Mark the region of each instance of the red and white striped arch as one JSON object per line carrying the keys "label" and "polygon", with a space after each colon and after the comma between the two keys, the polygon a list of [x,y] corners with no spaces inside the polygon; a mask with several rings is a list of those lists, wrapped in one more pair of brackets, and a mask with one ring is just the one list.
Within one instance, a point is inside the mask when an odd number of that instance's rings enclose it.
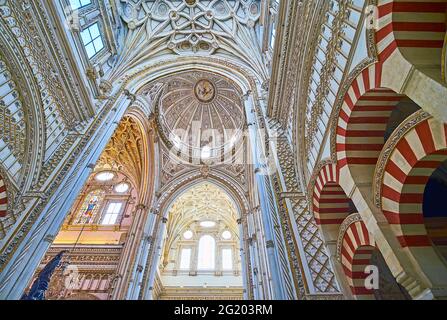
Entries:
{"label": "red and white striped arch", "polygon": [[402,247],[422,247],[431,245],[424,225],[423,214],[423,199],[425,187],[431,175],[441,163],[447,159],[447,125],[431,118],[418,124],[411,130],[397,143],[386,164],[381,193],[382,203],[382,209],[388,221],[392,226]]}
{"label": "red and white striped arch", "polygon": [[407,98],[388,89],[381,88],[381,83],[382,65],[378,63],[364,70],[352,83],[350,88],[345,96],[339,116],[336,134],[336,147],[338,163],[341,169],[348,165],[356,165],[369,166],[371,170],[371,175],[384,144],[384,137],[387,125],[392,112],[398,103]]}
{"label": "red and white striped arch", "polygon": [[406,58],[411,62],[415,64],[441,64],[440,60],[446,29],[446,18],[447,0],[426,1],[404,0],[393,1],[391,0],[379,0],[378,7],[379,23],[379,29],[376,33],[376,41],[379,55],[379,59],[382,63],[389,58],[398,48]]}
{"label": "red and white striped arch", "polygon": [[7,191],[5,182],[1,176],[0,177],[0,217],[5,217],[7,214],[7,206],[8,202],[7,195]]}
{"label": "red and white striped arch", "polygon": [[313,192],[313,209],[316,221],[318,225],[337,224],[341,224],[350,212],[350,201],[343,190],[338,183],[339,176],[336,164],[326,164],[320,171],[319,175],[317,176]]}
{"label": "red and white striped arch", "polygon": [[344,234],[342,239],[341,256],[341,262],[353,295],[358,299],[375,299],[373,290],[365,288],[365,280],[369,273],[365,272],[368,265],[370,265],[372,253],[377,250],[373,236],[368,231],[363,221],[355,221],[349,225]]}

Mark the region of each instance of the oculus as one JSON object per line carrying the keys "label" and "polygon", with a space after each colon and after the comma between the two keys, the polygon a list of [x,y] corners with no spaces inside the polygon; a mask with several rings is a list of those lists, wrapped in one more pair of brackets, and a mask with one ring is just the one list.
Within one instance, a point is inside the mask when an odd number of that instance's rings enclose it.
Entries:
{"label": "oculus", "polygon": [[190,230],[186,230],[188,231],[184,232],[183,236],[185,240],[189,240],[192,239],[193,235],[193,232]]}
{"label": "oculus", "polygon": [[230,231],[227,230],[222,233],[222,238],[225,240],[230,240],[232,237],[232,235]]}

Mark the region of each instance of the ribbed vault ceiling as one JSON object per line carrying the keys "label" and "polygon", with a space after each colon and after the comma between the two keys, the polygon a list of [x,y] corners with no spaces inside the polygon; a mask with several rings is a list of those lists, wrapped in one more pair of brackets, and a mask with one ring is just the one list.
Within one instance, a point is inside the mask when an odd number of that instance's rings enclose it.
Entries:
{"label": "ribbed vault ceiling", "polygon": [[237,235],[238,233],[238,227],[237,223],[238,215],[237,210],[233,201],[222,189],[211,183],[201,183],[185,192],[176,199],[169,212],[167,229],[166,248],[169,248],[175,239],[182,235],[183,232],[194,223],[199,223],[202,221],[213,221],[217,223],[221,222]]}

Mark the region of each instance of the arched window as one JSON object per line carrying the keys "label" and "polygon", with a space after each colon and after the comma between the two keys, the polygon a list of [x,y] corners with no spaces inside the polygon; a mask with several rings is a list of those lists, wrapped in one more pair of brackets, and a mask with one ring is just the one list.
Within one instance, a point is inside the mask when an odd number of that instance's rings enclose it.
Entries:
{"label": "arched window", "polygon": [[215,240],[211,235],[205,235],[200,238],[199,244],[198,255],[198,264],[197,266],[199,270],[213,270],[215,267],[215,249],[216,245]]}
{"label": "arched window", "polygon": [[76,215],[76,217],[73,221],[73,224],[90,224],[94,223],[94,222],[105,196],[105,191],[101,189],[98,189],[91,192],[85,197],[83,202],[79,210]]}

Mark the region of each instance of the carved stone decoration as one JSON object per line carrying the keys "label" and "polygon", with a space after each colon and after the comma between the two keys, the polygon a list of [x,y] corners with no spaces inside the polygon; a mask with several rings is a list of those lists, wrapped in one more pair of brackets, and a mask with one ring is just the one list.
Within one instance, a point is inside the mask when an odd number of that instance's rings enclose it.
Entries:
{"label": "carved stone decoration", "polygon": [[133,118],[126,116],[120,123],[113,136],[104,150],[96,167],[97,170],[102,169],[112,169],[119,170],[125,173],[135,181],[135,185],[139,186],[141,182],[144,157],[144,152],[142,132],[139,126]]}
{"label": "carved stone decoration", "polygon": [[185,1],[151,0],[121,0],[117,3],[120,7],[120,15],[126,27],[126,33],[122,49],[111,73],[107,78],[111,83],[124,81],[128,77],[141,71],[145,64],[150,64],[152,59],[161,57],[175,59],[179,56],[209,58],[209,56],[220,57],[227,61],[232,60],[249,69],[256,71],[262,82],[269,78],[269,73],[263,52],[259,42],[262,36],[259,24],[262,12],[262,0],[230,0],[197,1],[192,5],[188,5]]}
{"label": "carved stone decoration", "polygon": [[[334,294],[340,292],[338,286],[336,278],[332,268],[328,254],[315,220],[309,209],[309,204],[304,195],[298,182],[293,160],[292,152],[287,140],[284,135],[277,140],[277,153],[279,163],[285,186],[284,191],[280,186],[279,181],[274,182],[275,192],[279,195],[284,194],[284,200],[289,201],[293,210],[289,214],[290,218],[295,219],[298,232],[297,236],[304,250],[305,257],[299,257],[296,251],[297,258],[303,263],[307,262],[308,267],[312,275],[312,281],[318,293],[330,293]],[[287,217],[287,212],[283,212],[285,220]],[[286,205],[280,205],[280,208],[286,208]]]}
{"label": "carved stone decoration", "polygon": [[253,27],[255,23],[259,18],[261,12],[260,1],[232,1],[222,0],[205,2],[192,0],[184,1],[146,0],[121,0],[122,10],[121,16],[130,30],[137,30],[144,27],[150,42],[166,38],[168,48],[177,53],[190,52],[205,52],[210,54],[222,46],[222,42],[235,41],[240,29]]}
{"label": "carved stone decoration", "polygon": [[205,165],[205,166],[202,167],[201,171],[202,175],[204,178],[208,178],[208,177],[210,173],[210,169],[209,167]]}
{"label": "carved stone decoration", "polygon": [[[168,205],[172,199],[178,192],[186,190],[197,182],[200,181],[205,181],[202,172],[204,171],[199,168],[190,168],[177,174],[168,181],[158,193],[159,197],[153,207],[154,211],[167,214],[166,210]],[[227,173],[220,170],[213,169],[209,174],[206,181],[225,186],[225,188],[233,193],[232,199],[238,204],[238,208],[241,210],[240,215],[245,216],[248,211],[250,206],[242,186],[238,184],[236,180],[231,178]],[[154,246],[151,246],[149,252],[147,262],[143,276],[142,283],[147,284],[147,280],[149,275],[149,269],[155,253]],[[249,295],[251,298],[253,295],[253,288],[251,287],[253,279],[251,274],[249,271],[247,280],[250,284]],[[165,217],[159,216],[155,228],[156,231],[159,225]],[[245,221],[242,227],[245,234],[248,234],[248,227]],[[249,258],[247,256],[247,270],[251,270],[251,263]],[[246,243],[247,247],[242,249],[248,254],[248,243]],[[140,293],[140,298],[142,298],[144,289]],[[173,223],[173,221],[166,221],[169,223]]]}
{"label": "carved stone decoration", "polygon": [[[57,204],[61,203],[63,197],[63,193],[69,189],[71,185],[76,179],[80,171],[84,168],[86,160],[90,154],[89,150],[85,149],[88,142],[96,134],[101,135],[107,130],[107,126],[102,124],[109,123],[112,116],[108,111],[122,93],[122,91],[117,91],[108,103],[107,107],[100,112],[90,128],[72,151],[68,154],[68,149],[62,148],[57,151],[53,157],[61,161],[62,157],[61,154],[68,157],[61,165],[59,172],[55,176],[51,183],[44,192],[35,195],[40,201],[28,212],[25,220],[5,247],[0,256],[0,271],[2,271],[13,255],[21,242],[33,226],[38,217],[42,217],[42,212],[50,197],[58,191],[58,195],[54,201],[52,208],[44,213],[45,218],[37,227],[35,232],[40,232],[45,225],[47,219],[55,215]],[[49,166],[45,166],[40,178],[40,184],[46,181],[41,177],[47,177],[55,172]],[[27,250],[22,250],[19,254],[19,260],[24,257],[30,252]],[[10,269],[6,278],[15,273],[17,269]],[[8,221],[8,228],[13,226],[16,220]],[[60,188],[62,180],[67,177],[66,183]],[[20,213],[24,213],[24,208],[19,206]],[[72,166],[79,159],[75,167]],[[70,175],[67,174],[72,169]],[[5,285],[4,281],[0,285]],[[72,141],[69,146],[73,145]]]}
{"label": "carved stone decoration", "polygon": [[[375,38],[376,34],[374,29],[367,29],[366,34],[368,56],[364,59],[356,66],[350,72],[344,80],[340,87],[336,102],[333,109],[330,122],[331,122],[330,142],[331,152],[331,158],[335,163],[337,159],[336,150],[336,134],[337,124],[339,117],[340,112],[343,104],[345,95],[347,94],[350,87],[354,79],[358,77],[362,71],[371,65],[378,61],[378,52],[376,43]],[[378,0],[368,0],[368,4],[376,7]]]}
{"label": "carved stone decoration", "polygon": [[[190,158],[203,160],[202,153],[203,148],[208,148],[209,153],[206,160],[212,161],[213,159],[220,158],[223,154],[231,152],[233,147],[241,145],[242,132],[245,121],[241,90],[234,82],[227,78],[214,73],[195,70],[181,72],[157,80],[155,84],[151,83],[139,91],[146,92],[155,85],[163,85],[163,90],[156,101],[155,110],[160,135],[168,148],[173,148],[169,151],[177,151],[183,157],[177,161],[189,163]],[[171,152],[171,157],[175,154]]]}

